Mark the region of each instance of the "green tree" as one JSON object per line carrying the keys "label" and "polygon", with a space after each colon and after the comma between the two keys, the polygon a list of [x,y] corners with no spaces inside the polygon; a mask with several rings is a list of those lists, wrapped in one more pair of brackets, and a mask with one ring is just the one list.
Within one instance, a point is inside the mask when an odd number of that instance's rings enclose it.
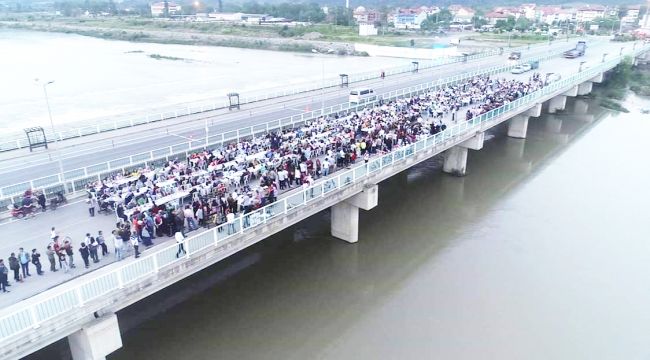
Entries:
{"label": "green tree", "polygon": [[514,27],[517,30],[521,32],[525,31],[529,29],[531,25],[531,23],[526,17],[522,16],[520,16],[516,21]]}

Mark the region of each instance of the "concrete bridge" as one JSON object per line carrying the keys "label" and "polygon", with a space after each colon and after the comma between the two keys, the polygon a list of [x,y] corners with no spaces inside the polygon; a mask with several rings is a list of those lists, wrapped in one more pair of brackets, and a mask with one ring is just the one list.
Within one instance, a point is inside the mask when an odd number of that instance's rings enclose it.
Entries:
{"label": "concrete bridge", "polygon": [[[0,358],[19,358],[62,338],[68,337],[74,359],[101,359],[122,345],[116,312],[170,285],[325,209],[331,208],[331,231],[333,236],[351,243],[358,242],[358,209],[369,210],[378,204],[378,187],[380,182],[440,153],[445,153],[443,171],[460,176],[466,174],[468,151],[482,149],[486,131],[504,122],[508,121],[508,136],[525,139],[529,120],[540,116],[543,108],[553,113],[566,107],[566,98],[589,94],[594,83],[602,82],[605,74],[623,60],[622,54],[575,73],[530,94],[473,119],[453,126],[444,131],[370,160],[367,164],[360,164],[317,182],[311,188],[295,190],[281,200],[238,218],[232,226],[225,224],[186,239],[184,245],[187,253],[178,258],[176,244],[163,247],[141,257],[110,265],[3,309],[0,313]],[[631,54],[635,56],[649,52],[650,46],[638,46]],[[427,87],[394,96],[405,97],[427,92]]]}

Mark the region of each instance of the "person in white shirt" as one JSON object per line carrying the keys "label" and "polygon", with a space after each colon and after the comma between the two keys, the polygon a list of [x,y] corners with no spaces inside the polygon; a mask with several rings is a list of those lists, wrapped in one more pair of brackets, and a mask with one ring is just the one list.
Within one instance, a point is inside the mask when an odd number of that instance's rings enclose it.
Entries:
{"label": "person in white shirt", "polygon": [[186,252],[184,248],[184,241],[185,237],[183,235],[181,231],[175,233],[175,239],[178,245],[178,248],[176,256],[178,259],[182,252],[183,255],[187,253]]}
{"label": "person in white shirt", "polygon": [[139,242],[137,237],[135,236],[130,238],[131,245],[133,246],[135,255],[135,258],[139,258],[140,254],[139,249]]}
{"label": "person in white shirt", "polygon": [[121,238],[117,236],[117,230],[112,231],[112,240],[114,245],[115,251],[116,261],[118,261],[122,260],[123,256],[123,242]]}
{"label": "person in white shirt", "polygon": [[235,225],[234,227],[235,219],[235,214],[231,212],[228,212],[226,216],[226,218],[228,226],[228,235],[230,235],[235,232]]}

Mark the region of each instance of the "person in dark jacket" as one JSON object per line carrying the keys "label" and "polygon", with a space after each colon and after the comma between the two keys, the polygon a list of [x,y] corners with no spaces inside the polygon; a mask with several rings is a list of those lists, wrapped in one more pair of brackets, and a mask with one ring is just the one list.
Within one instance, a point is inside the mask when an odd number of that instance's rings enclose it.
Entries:
{"label": "person in dark jacket", "polygon": [[18,282],[20,282],[21,281],[19,271],[20,271],[20,267],[19,262],[15,254],[16,253],[11,253],[10,257],[8,259],[9,263],[9,267],[14,273],[14,280]]}
{"label": "person in dark jacket", "polygon": [[0,288],[1,288],[3,292],[8,292],[10,291],[6,289],[9,285],[8,282],[8,270],[4,263],[3,259],[0,259]]}
{"label": "person in dark jacket", "polygon": [[85,268],[89,268],[89,261],[90,253],[89,249],[86,245],[85,242],[81,242],[79,250],[80,253],[85,265]]}
{"label": "person in dark jacket", "polygon": [[40,269],[42,269],[42,265],[40,262],[40,253],[38,253],[37,249],[33,249],[31,254],[32,262],[36,268],[37,273],[38,275],[42,275],[45,273]]}
{"label": "person in dark jacket", "polygon": [[41,207],[43,212],[47,211],[46,210],[46,199],[42,191],[38,193],[37,200],[38,203]]}

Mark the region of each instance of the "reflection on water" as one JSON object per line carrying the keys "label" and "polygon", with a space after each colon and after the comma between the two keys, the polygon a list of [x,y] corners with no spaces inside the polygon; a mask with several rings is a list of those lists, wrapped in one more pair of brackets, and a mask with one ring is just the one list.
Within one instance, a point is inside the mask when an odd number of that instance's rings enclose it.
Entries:
{"label": "reflection on water", "polygon": [[[631,114],[612,117],[583,101],[568,106],[579,114],[558,114],[529,120],[528,140],[508,139],[503,128],[496,129],[482,151],[469,153],[468,176],[459,179],[441,173],[439,157],[381,183],[379,207],[360,214],[360,242],[352,245],[329,237],[329,212],[319,214],[119,313],[125,347],[108,358],[113,359],[211,359],[429,359],[649,359],[650,309],[650,250],[647,209],[650,168],[643,162],[649,122]],[[49,348],[50,354],[66,346],[62,342]]]}

